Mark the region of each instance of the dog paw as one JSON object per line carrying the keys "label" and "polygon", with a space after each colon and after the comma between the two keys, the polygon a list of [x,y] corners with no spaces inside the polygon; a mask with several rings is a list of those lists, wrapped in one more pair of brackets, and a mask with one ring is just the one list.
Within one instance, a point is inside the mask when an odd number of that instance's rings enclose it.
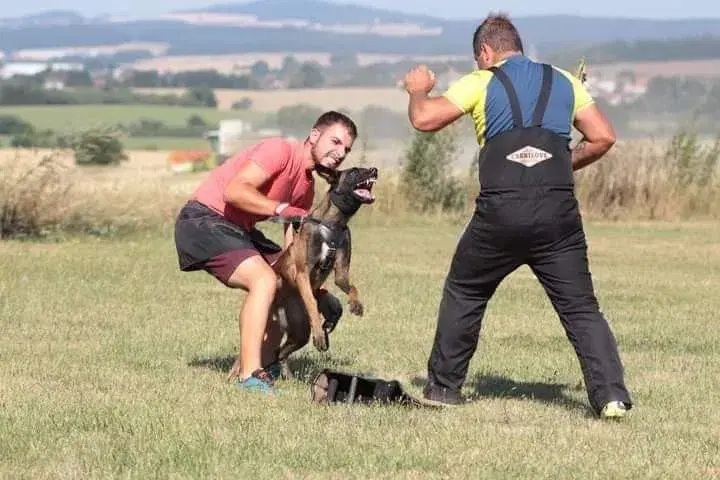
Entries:
{"label": "dog paw", "polygon": [[364,310],[363,304],[358,301],[354,301],[354,302],[351,301],[349,305],[350,307],[350,312],[355,315],[359,316],[363,316]]}
{"label": "dog paw", "polygon": [[317,350],[323,352],[328,350],[329,344],[326,332],[321,332],[321,333],[313,335],[313,343]]}

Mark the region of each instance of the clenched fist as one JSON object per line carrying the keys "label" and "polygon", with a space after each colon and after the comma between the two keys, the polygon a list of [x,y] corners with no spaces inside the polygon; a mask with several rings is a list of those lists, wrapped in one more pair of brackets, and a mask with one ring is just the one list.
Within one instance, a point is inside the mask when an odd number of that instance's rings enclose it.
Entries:
{"label": "clenched fist", "polygon": [[429,93],[435,85],[435,74],[425,65],[418,65],[406,74],[404,80],[404,85],[407,92],[411,94],[416,93]]}

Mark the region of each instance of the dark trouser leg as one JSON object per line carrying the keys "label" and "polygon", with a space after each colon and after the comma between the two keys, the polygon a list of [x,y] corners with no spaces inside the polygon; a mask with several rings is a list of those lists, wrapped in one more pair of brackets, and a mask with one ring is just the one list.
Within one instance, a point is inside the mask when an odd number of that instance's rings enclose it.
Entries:
{"label": "dark trouser leg", "polygon": [[502,243],[496,232],[488,231],[487,227],[473,218],[458,242],[444,286],[438,314],[436,332],[428,364],[428,389],[443,389],[458,393],[465,381],[469,363],[476,350],[483,316],[488,302],[502,280],[522,264],[517,258],[499,247]]}
{"label": "dark trouser leg", "polygon": [[545,290],[562,324],[579,360],[591,406],[598,412],[606,402],[615,400],[624,402],[631,408],[631,400],[624,383],[623,368],[614,336],[598,305],[588,265],[586,240],[581,224],[575,231],[552,247],[532,254],[528,263]]}

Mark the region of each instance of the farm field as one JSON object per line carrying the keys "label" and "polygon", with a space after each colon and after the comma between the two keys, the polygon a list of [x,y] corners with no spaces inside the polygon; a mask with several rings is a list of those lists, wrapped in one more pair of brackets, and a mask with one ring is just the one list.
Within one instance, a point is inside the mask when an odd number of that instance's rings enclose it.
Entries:
{"label": "farm field", "polygon": [[332,338],[330,351],[322,354],[306,346],[292,363],[299,380],[279,383],[280,396],[272,400],[239,392],[224,381],[238,343],[235,310],[243,294],[225,289],[207,274],[178,272],[171,231],[112,239],[79,238],[59,243],[0,241],[0,321],[4,332],[0,342],[0,438],[11,439],[0,447],[0,478],[338,478],[469,478],[475,476],[525,478],[717,478],[720,474],[720,418],[715,400],[720,384],[719,330],[714,327],[720,299],[716,292],[720,271],[717,223],[592,223],[588,229],[591,262],[600,302],[617,336],[636,407],[621,423],[603,423],[589,416],[577,360],[540,286],[525,267],[515,272],[499,288],[488,309],[477,355],[472,360],[465,393],[478,395],[469,405],[444,411],[339,405],[325,408],[310,403],[308,382],[318,370],[325,367],[401,380],[411,394],[419,395],[425,380],[425,360],[431,344],[442,281],[461,227],[355,225],[351,273],[367,310],[363,319],[346,314]]}
{"label": "farm field", "polygon": [[[293,105],[296,100],[303,101],[303,97],[292,97],[280,95],[279,99],[266,99],[265,110],[257,109],[250,111],[233,111],[220,109],[192,107],[125,105],[63,105],[41,106],[8,106],[0,107],[0,116],[15,116],[31,124],[38,130],[50,130],[63,134],[78,132],[90,128],[105,125],[127,124],[144,119],[149,119],[162,122],[169,127],[186,125],[189,117],[197,114],[206,122],[208,130],[215,129],[222,119],[237,119],[247,121],[251,129],[256,130],[263,128],[267,119],[266,115],[274,113],[283,106]],[[209,148],[209,142],[200,135],[196,137],[123,137],[122,141],[125,148],[135,150],[186,149]],[[315,97],[309,102],[320,108],[335,108],[332,99],[326,102],[320,97]],[[365,107],[369,97],[361,98],[351,97],[359,110]],[[10,146],[10,135],[0,135],[0,146]],[[256,141],[258,137],[250,134],[246,142]],[[377,145],[378,141],[371,139],[372,144]],[[228,100],[231,104],[239,98]],[[383,144],[394,143],[382,140]],[[218,97],[223,97],[221,92]]]}
{"label": "farm field", "polygon": [[210,144],[206,139],[202,138],[154,137],[131,137],[122,139],[123,147],[132,151],[161,151],[195,149],[210,150]]}
{"label": "farm field", "polygon": [[[304,103],[323,109],[334,109],[345,108],[354,111],[358,111],[369,105],[376,105],[385,107],[398,112],[407,112],[407,94],[402,88],[384,87],[349,87],[347,88],[286,89],[278,90],[255,90],[215,89],[219,110],[229,110],[234,102],[247,98],[252,99],[252,110],[264,113],[271,113],[277,111],[280,107]],[[134,93],[166,94],[173,93],[181,96],[186,89],[180,88],[133,88]]]}
{"label": "farm field", "polygon": [[[126,137],[128,138],[120,138],[124,148],[129,150],[138,151],[166,151],[180,149],[209,149],[210,145],[206,139],[200,137],[196,138],[176,137]],[[0,150],[4,147],[9,152],[12,136],[6,135],[0,135]]]}
{"label": "farm field", "polygon": [[720,70],[720,59],[704,59],[702,60],[685,60],[651,61],[619,62],[604,64],[588,64],[588,72],[615,77],[621,71],[633,71],[637,76],[644,77],[678,75],[701,78],[706,77],[718,77]]}
{"label": "farm field", "polygon": [[0,115],[14,115],[32,124],[39,129],[50,129],[60,132],[70,132],[84,129],[102,124],[113,125],[120,123],[128,123],[145,118],[149,118],[162,121],[168,125],[185,125],[188,117],[199,114],[208,124],[215,124],[224,118],[253,119],[253,115],[245,112],[225,112],[210,108],[194,107],[144,105],[64,105],[60,106],[6,106],[0,107]]}
{"label": "farm field", "polygon": [[[211,68],[225,74],[239,73],[238,71],[249,70],[253,64],[259,61],[265,61],[270,68],[277,69],[281,67],[285,58],[291,54],[298,62],[315,62],[325,67],[330,66],[332,54],[328,52],[252,52],[247,53],[210,55],[163,55],[135,61],[131,66],[136,70],[157,70],[165,72],[175,72],[197,70]],[[365,66],[377,63],[387,63],[410,59],[418,62],[425,61],[438,61],[467,60],[466,56],[458,55],[415,55],[368,53],[357,52],[356,57],[359,66]]]}

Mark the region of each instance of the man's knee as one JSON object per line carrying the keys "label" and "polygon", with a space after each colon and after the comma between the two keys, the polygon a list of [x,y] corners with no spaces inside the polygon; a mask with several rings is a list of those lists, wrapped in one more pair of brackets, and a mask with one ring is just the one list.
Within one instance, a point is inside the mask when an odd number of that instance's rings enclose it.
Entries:
{"label": "man's knee", "polygon": [[[275,273],[263,258],[258,254],[247,255],[240,254],[229,260],[227,266],[218,273],[218,269],[210,272],[224,284],[232,288],[241,288],[249,292],[263,292],[274,295],[277,289],[277,277]],[[231,275],[227,275],[228,271],[232,271]]]}

